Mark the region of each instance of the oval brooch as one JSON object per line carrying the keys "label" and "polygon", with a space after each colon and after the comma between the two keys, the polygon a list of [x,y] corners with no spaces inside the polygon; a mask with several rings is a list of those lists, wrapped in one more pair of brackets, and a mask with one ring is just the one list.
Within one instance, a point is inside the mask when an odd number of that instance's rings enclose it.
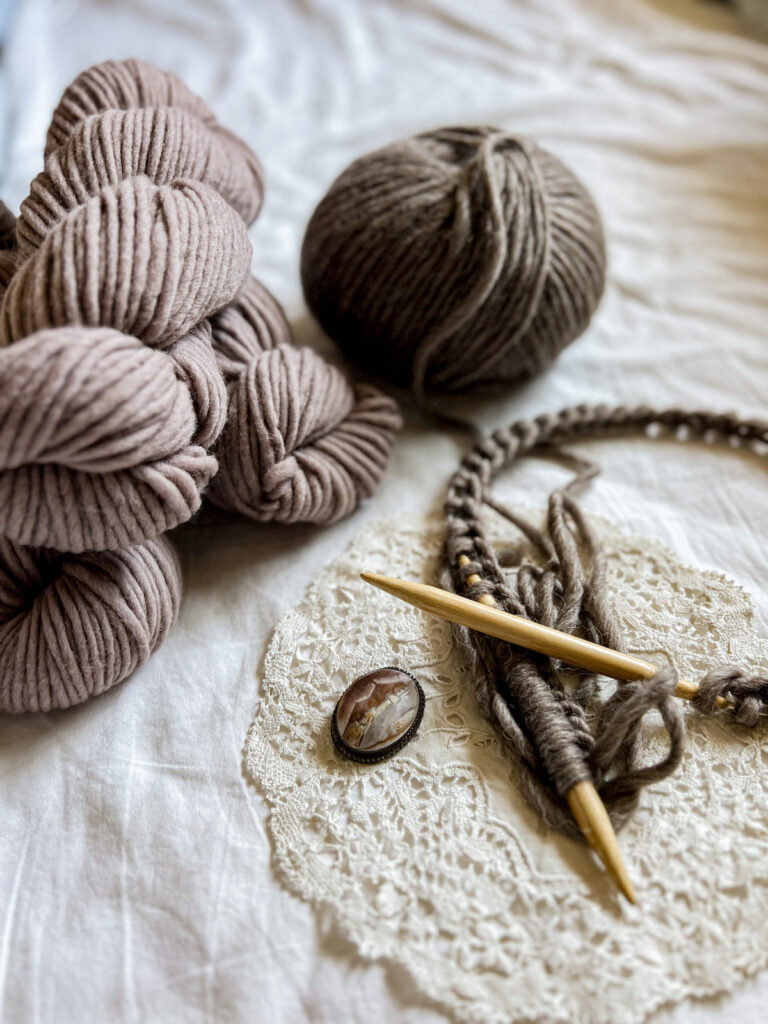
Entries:
{"label": "oval brooch", "polygon": [[394,754],[413,738],[423,717],[425,698],[421,685],[409,673],[394,667],[385,667],[371,672],[356,679],[342,694],[334,710],[331,721],[331,733],[333,741],[340,753],[352,760],[364,763],[374,763],[384,760]]}

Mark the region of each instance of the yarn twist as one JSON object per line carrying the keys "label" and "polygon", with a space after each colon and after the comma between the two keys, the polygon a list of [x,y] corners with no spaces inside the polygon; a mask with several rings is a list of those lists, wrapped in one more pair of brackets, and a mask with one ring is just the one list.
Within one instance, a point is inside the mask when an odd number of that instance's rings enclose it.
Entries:
{"label": "yarn twist", "polygon": [[211,320],[217,359],[227,385],[229,408],[227,424],[215,451],[221,467],[206,493],[211,502],[261,521],[329,523],[346,516],[375,491],[387,463],[400,420],[395,404],[375,389],[362,385],[351,387],[344,375],[309,348],[294,348],[289,327],[279,304],[253,277],[236,301]]}
{"label": "yarn twist", "polygon": [[604,285],[605,251],[600,217],[587,190],[561,161],[540,147],[493,128],[447,128],[403,140],[356,160],[337,178],[313,214],[304,237],[301,267],[305,298],[323,327],[353,361],[397,384],[411,387],[417,395],[456,393],[520,381],[546,368],[585,328],[600,299]]}
{"label": "yarn twist", "polygon": [[[201,493],[218,466],[209,448],[224,425],[226,395],[217,370],[206,318],[234,298],[246,280],[251,252],[243,219],[216,190],[201,181],[171,177],[174,169],[209,166],[213,143],[220,137],[238,155],[245,149],[217,126],[208,109],[172,76],[136,61],[110,62],[83,73],[63,95],[48,135],[63,148],[50,150],[45,171],[34,182],[15,229],[19,246],[15,269],[0,306],[0,341],[5,347],[0,375],[5,385],[0,433],[0,531],[16,542],[74,552],[140,543],[186,521],[200,505]],[[197,132],[141,135],[137,129],[157,126],[151,111],[137,111],[132,120],[116,117],[111,103],[127,103],[133,96],[149,101],[180,99],[200,124]],[[252,209],[258,209],[262,188],[257,166],[242,156],[231,178],[257,194]],[[86,155],[80,146],[84,126],[99,139],[100,148]],[[140,172],[159,168],[159,184]]]}
{"label": "yarn twist", "polygon": [[[201,174],[210,174],[207,163],[212,162],[221,177],[218,182],[209,179],[207,183],[221,193],[249,224],[255,219],[261,207],[264,192],[263,173],[259,160],[247,144],[228,129],[219,124],[207,105],[177,77],[136,59],[121,62],[108,61],[83,71],[65,91],[52,116],[46,139],[45,156],[48,167],[52,155],[69,140],[81,124],[94,115],[145,108],[172,108],[192,115],[217,143],[215,153],[208,149],[208,142],[200,146],[197,139],[177,132],[173,138],[162,138],[162,129],[154,134],[132,130],[126,141],[126,149],[132,147],[155,155],[146,157],[157,167],[172,166],[180,159],[177,151],[183,152]],[[103,151],[105,163],[120,160],[119,151],[109,142],[109,136],[115,137],[115,131],[109,131]],[[94,149],[96,164],[100,153]],[[143,158],[134,156],[129,161]],[[121,141],[125,135],[119,131]]]}
{"label": "yarn twist", "polygon": [[[575,498],[598,471],[592,463],[559,450],[560,444],[578,439],[653,428],[733,439],[738,442],[768,444],[768,424],[704,412],[582,405],[517,423],[480,441],[452,478],[446,502],[446,585],[475,600],[488,593],[507,611],[622,651],[625,644],[607,597],[605,557]],[[662,667],[651,680],[622,683],[606,701],[601,697],[596,675],[569,669],[550,659],[475,632],[457,629],[458,637],[476,668],[479,702],[496,721],[522,768],[522,785],[528,799],[549,825],[577,838],[580,834],[563,798],[578,781],[593,781],[617,830],[630,817],[642,788],[671,774],[684,751],[685,723],[679,701],[673,697],[678,675],[671,667]],[[573,482],[550,496],[545,530],[540,530],[494,499],[489,491],[496,474],[526,454],[561,459],[576,467]],[[711,669],[700,682],[694,706],[704,713],[715,713],[717,697],[728,698],[729,712],[740,725],[755,726],[768,702],[768,680],[729,666]],[[482,506],[492,507],[525,535],[540,560],[518,564],[513,552],[497,554],[484,534]],[[645,714],[654,708],[660,713],[669,741],[669,753],[655,764],[642,765],[639,747],[640,727]],[[515,564],[514,578],[508,581],[502,570],[504,565]]]}
{"label": "yarn twist", "polygon": [[[64,95],[51,128],[59,148],[50,147],[46,170],[36,178],[16,224],[3,207],[0,276],[0,478],[0,570],[0,710],[15,712],[67,707],[114,686],[144,662],[165,637],[179,609],[180,577],[176,555],[161,533],[191,517],[217,464],[209,449],[224,426],[227,396],[216,365],[207,317],[234,297],[247,276],[250,250],[242,217],[215,188],[228,184],[214,157],[215,122],[204,106],[170,77],[136,61],[86,71]],[[170,102],[179,94],[202,122],[187,114],[186,133],[173,111],[127,113],[122,120],[110,108],[109,82],[136,83],[139,97],[149,98],[152,86]],[[249,209],[259,209],[261,185]]]}
{"label": "yarn twist", "polygon": [[[290,330],[274,300],[248,277],[250,250],[246,226],[258,214],[264,193],[260,164],[247,145],[218,123],[205,104],[174,76],[135,60],[101,64],[82,73],[64,93],[48,130],[45,168],[33,182],[17,221],[0,203],[0,406],[0,620],[0,710],[17,711],[67,707],[124,679],[161,643],[177,612],[180,583],[175,555],[161,534],[191,517],[217,467],[216,448],[225,472],[242,473],[245,482],[221,480],[217,502],[260,518],[328,520],[347,513],[376,485],[390,449],[397,416],[391,401],[378,397],[390,415],[381,417],[375,442],[352,425],[366,421],[365,401],[315,355],[290,349]],[[263,358],[263,323],[244,319],[253,290],[280,321],[277,359]],[[221,368],[233,379],[251,374],[260,386],[243,400],[234,386],[227,433],[253,457],[238,461],[220,436],[227,420],[227,390]],[[226,332],[229,322],[238,323],[239,351]],[[270,461],[263,456],[269,443],[276,449]],[[218,312],[215,333],[208,320]]]}
{"label": "yarn twist", "polygon": [[177,614],[181,588],[180,571],[173,547],[161,536],[141,544],[113,551],[89,552],[77,555],[18,545],[0,537],[0,711],[15,713],[65,708],[103,692],[129,676],[163,642]]}

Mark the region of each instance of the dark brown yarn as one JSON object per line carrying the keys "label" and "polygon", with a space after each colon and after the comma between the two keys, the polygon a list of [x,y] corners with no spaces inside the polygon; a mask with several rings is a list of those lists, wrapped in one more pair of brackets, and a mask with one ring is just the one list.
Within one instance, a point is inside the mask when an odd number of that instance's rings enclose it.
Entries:
{"label": "dark brown yarn", "polygon": [[10,249],[16,247],[16,218],[4,203],[0,200],[0,250]]}
{"label": "dark brown yarn", "polygon": [[353,361],[399,385],[412,387],[417,395],[458,393],[501,384],[513,384],[546,368],[566,345],[583,332],[601,297],[604,282],[605,250],[600,218],[588,191],[559,159],[540,147],[493,128],[447,128],[398,142],[357,160],[337,178],[311,217],[302,246],[301,271],[306,300],[323,327]]}
{"label": "dark brown yarn", "polygon": [[[579,406],[518,423],[483,439],[465,459],[451,481],[447,500],[446,585],[475,600],[487,593],[505,610],[622,651],[625,644],[606,594],[604,555],[574,498],[597,472],[597,466],[561,451],[559,445],[570,441],[656,427],[702,435],[715,435],[747,444],[768,444],[768,424],[704,412]],[[651,680],[621,683],[606,700],[595,676],[484,635],[460,629],[456,633],[476,668],[480,703],[495,720],[523,769],[522,784],[528,799],[548,824],[574,837],[580,834],[563,798],[574,784],[587,779],[595,784],[617,829],[630,817],[643,787],[669,775],[677,767],[684,750],[685,730],[682,702],[672,697],[678,678],[673,668],[663,666]],[[492,498],[490,487],[498,473],[524,455],[564,459],[577,467],[573,482],[550,496],[546,528],[540,530]],[[768,680],[729,666],[710,670],[701,681],[694,707],[713,714],[717,697],[728,697],[734,719],[745,727],[756,725],[768,700]],[[510,581],[501,570],[508,559],[497,554],[484,535],[483,506],[492,507],[520,530],[539,558],[515,564],[516,572]],[[643,764],[639,747],[641,721],[650,709],[659,711],[669,739],[669,753],[655,764]],[[469,559],[463,567],[457,563],[463,554]],[[473,573],[482,578],[469,585]]]}

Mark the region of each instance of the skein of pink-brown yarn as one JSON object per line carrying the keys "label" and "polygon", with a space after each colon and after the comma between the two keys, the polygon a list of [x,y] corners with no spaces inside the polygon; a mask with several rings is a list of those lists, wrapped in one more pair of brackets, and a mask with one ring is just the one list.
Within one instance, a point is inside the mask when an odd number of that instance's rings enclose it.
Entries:
{"label": "skein of pink-brown yarn", "polygon": [[229,411],[227,423],[215,450],[220,466],[207,491],[207,498],[217,506],[234,510],[259,521],[330,523],[351,513],[361,500],[373,494],[386,467],[400,419],[394,402],[374,388],[364,385],[352,386],[342,373],[310,348],[296,348],[292,343],[291,332],[280,305],[253,276],[235,302],[211,319],[216,357],[227,384]]}
{"label": "skein of pink-brown yarn", "polygon": [[[53,120],[61,147],[50,150],[45,171],[35,180],[15,226],[4,212],[0,371],[0,644],[0,707],[9,712],[70,706],[123,680],[162,642],[179,609],[180,579],[176,555],[161,533],[191,517],[217,464],[209,450],[224,425],[226,394],[216,366],[207,317],[234,297],[247,276],[250,252],[243,218],[210,183],[173,173],[207,166],[217,143],[214,119],[207,114],[185,135],[166,130],[161,151],[151,132],[118,130],[112,111],[100,112],[97,86],[134,81],[145,95],[162,88],[169,76],[133,62],[84,73],[64,96]],[[241,160],[239,192],[262,192],[253,162]],[[82,146],[83,125],[100,138],[101,150]],[[90,95],[92,108],[76,116],[80,94]],[[198,100],[179,89],[193,111],[204,112]],[[156,181],[144,173],[162,167]]]}
{"label": "skein of pink-brown yarn", "polygon": [[[64,93],[48,132],[45,169],[33,182],[17,223],[0,207],[0,412],[0,645],[0,710],[17,711],[66,707],[121,681],[161,643],[177,612],[180,586],[176,557],[160,534],[192,516],[217,468],[214,445],[224,472],[214,500],[259,519],[328,521],[349,512],[375,485],[391,446],[396,414],[389,400],[353,391],[340,375],[312,353],[298,354],[281,313],[279,355],[264,351],[261,325],[243,320],[254,284],[246,285],[250,252],[245,222],[256,217],[264,195],[260,164],[247,146],[216,122],[206,105],[173,76],[137,61],[111,62],[85,71]],[[233,350],[221,325],[241,318],[240,352]],[[240,378],[261,380],[262,392],[237,389]],[[207,319],[235,299],[235,306],[218,314],[215,333]]]}

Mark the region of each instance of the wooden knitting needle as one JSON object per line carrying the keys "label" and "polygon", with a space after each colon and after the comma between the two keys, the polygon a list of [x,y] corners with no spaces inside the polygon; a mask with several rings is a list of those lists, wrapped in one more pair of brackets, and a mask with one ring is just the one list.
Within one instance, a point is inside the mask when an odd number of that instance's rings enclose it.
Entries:
{"label": "wooden knitting needle", "polygon": [[[607,812],[592,782],[587,779],[570,787],[565,799],[586,840],[600,859],[618,888],[631,903],[637,903],[637,898]],[[483,609],[478,608],[476,602],[421,584],[410,583],[405,580],[395,580],[375,572],[360,572],[362,579],[396,597],[429,611],[473,629],[478,629],[476,612],[481,612],[479,631],[495,636],[499,636],[484,628],[486,613],[492,611],[485,600]],[[451,598],[460,603],[449,602],[450,615],[446,614],[445,598]],[[493,608],[493,614],[504,618],[509,616],[498,608]]]}
{"label": "wooden knitting needle", "polygon": [[[616,836],[606,810],[593,784],[587,779],[571,787],[566,797],[573,816],[590,846],[602,862],[624,896],[632,903],[636,903],[635,891],[625,867]],[[367,582],[426,611],[493,635],[500,635],[488,627],[489,601],[495,604],[491,595],[483,595],[485,608],[479,609],[476,603],[433,587],[395,579],[373,573],[362,573],[361,577]],[[490,623],[493,628],[499,629],[498,619],[517,618],[494,608]],[[468,583],[478,582],[469,576]],[[521,643],[516,635],[512,642]],[[552,630],[556,635],[568,635]],[[511,639],[506,634],[500,639]]]}
{"label": "wooden knitting needle", "polygon": [[[402,600],[439,617],[587,670],[620,680],[651,679],[659,669],[651,663],[504,611],[496,606],[493,597],[487,594],[474,601],[432,586],[393,578],[374,573],[361,573],[362,578],[367,582]],[[698,691],[697,685],[686,680],[679,680],[674,692],[676,696],[691,700]],[[466,581],[470,586],[481,578],[473,573]],[[726,708],[729,702],[719,696],[717,705]],[[459,565],[466,564],[466,556],[460,556]]]}

